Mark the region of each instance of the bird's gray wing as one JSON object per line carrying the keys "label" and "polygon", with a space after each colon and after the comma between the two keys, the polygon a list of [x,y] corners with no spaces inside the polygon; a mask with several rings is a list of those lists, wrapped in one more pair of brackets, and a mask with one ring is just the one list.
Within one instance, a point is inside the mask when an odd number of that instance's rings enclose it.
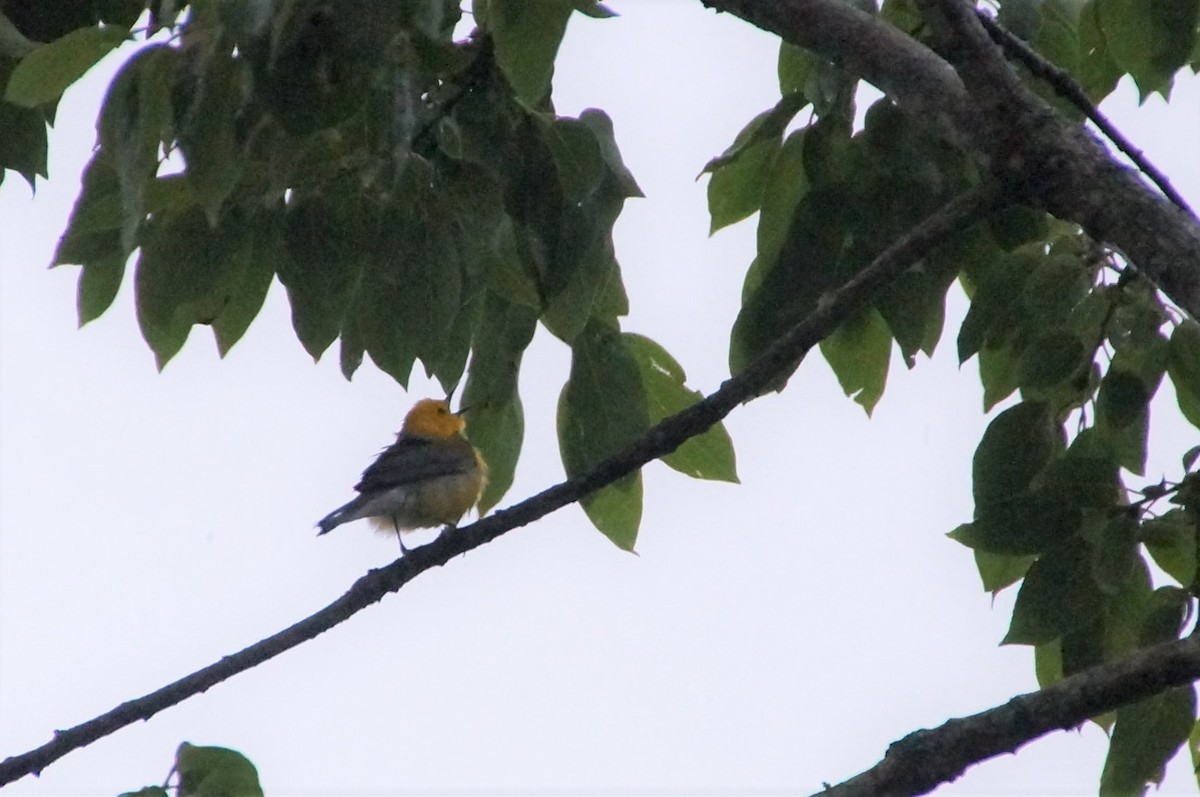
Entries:
{"label": "bird's gray wing", "polygon": [[379,456],[364,472],[360,481],[355,488],[361,493],[380,493],[395,487],[438,477],[463,473],[475,465],[473,448],[464,439],[438,440],[416,436],[402,436],[392,445],[383,451]]}

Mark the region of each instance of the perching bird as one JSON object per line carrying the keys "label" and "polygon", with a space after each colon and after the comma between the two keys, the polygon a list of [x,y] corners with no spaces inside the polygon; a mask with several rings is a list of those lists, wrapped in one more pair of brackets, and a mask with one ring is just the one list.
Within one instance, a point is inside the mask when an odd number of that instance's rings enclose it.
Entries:
{"label": "perching bird", "polygon": [[[344,523],[368,517],[377,529],[398,534],[407,530],[440,526],[454,527],[464,514],[478,503],[487,480],[487,468],[483,456],[464,437],[465,419],[450,410],[447,400],[422,399],[408,412],[396,440],[365,471],[355,489],[361,494],[317,523],[321,535]],[[401,539],[401,549],[407,551]]]}

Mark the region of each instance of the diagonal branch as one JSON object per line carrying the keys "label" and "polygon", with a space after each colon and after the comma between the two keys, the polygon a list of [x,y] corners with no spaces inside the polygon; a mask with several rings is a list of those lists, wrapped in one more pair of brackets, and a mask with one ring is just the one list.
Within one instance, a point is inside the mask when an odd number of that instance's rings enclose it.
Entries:
{"label": "diagonal branch", "polygon": [[1001,754],[1015,752],[1019,747],[1051,731],[1074,728],[1092,717],[1176,687],[1186,686],[1200,678],[1200,638],[1193,635],[1184,639],[1139,650],[1122,658],[1075,674],[1039,691],[1014,697],[1003,705],[964,718],[952,719],[936,729],[916,731],[891,745],[883,760],[876,766],[844,782],[820,792],[821,797],[862,797],[884,795],[897,797],[924,794],[959,777],[970,766]]}
{"label": "diagonal branch", "polygon": [[1195,216],[1189,205],[1171,184],[1168,178],[1151,163],[1142,151],[1132,144],[1092,102],[1083,89],[1068,73],[1043,57],[1025,42],[983,11],[977,10],[976,16],[990,37],[1005,50],[1008,55],[1024,64],[1032,74],[1049,84],[1054,91],[1077,108],[1120,150],[1155,184],[1166,197],[1183,210]]}
{"label": "diagonal branch", "polygon": [[414,550],[391,564],[367,573],[336,601],[292,626],[147,695],[125,702],[108,712],[73,728],[56,732],[49,743],[0,762],[0,786],[29,774],[36,774],[61,757],[139,720],[144,720],[235,675],[268,660],[328,630],[422,574],[517,527],[524,526],[603,487],[678,448],[683,442],[715,425],[738,406],[765,391],[782,376],[795,369],[808,350],[832,332],[878,290],[935,249],[948,235],[986,216],[998,202],[997,191],[978,188],[951,201],[878,256],[872,264],[838,290],[825,296],[815,311],[785,334],[742,372],[726,381],[717,391],[683,411],[662,421],[623,451],[600,463],[592,472],[551,487],[537,495]]}

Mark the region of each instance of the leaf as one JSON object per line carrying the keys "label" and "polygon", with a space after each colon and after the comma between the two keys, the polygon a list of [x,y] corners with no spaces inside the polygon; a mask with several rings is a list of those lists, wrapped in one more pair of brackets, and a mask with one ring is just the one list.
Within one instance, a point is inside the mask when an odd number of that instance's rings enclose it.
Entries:
{"label": "leaf", "polygon": [[23,176],[32,189],[36,187],[36,176],[47,177],[47,117],[41,109],[22,108],[10,103],[0,102],[0,129],[5,132],[0,138],[0,182],[2,182],[5,169],[12,169]]}
{"label": "leaf", "polygon": [[1019,556],[998,554],[976,549],[974,553],[976,565],[981,577],[984,590],[994,596],[1007,587],[1022,579],[1036,558],[1029,555]]}
{"label": "leaf", "polygon": [[1198,573],[1198,561],[1197,536],[1200,530],[1189,512],[1181,508],[1173,508],[1157,518],[1152,518],[1143,523],[1141,529],[1141,539],[1156,564],[1185,588],[1190,588],[1196,581]]}
{"label": "leaf", "polygon": [[103,57],[129,38],[129,29],[111,25],[101,25],[77,29],[46,44],[42,44],[27,55],[17,64],[10,77],[4,95],[4,100],[23,107],[35,107],[55,100],[72,84],[80,78]]}
{"label": "leaf", "polygon": [[495,46],[496,60],[519,99],[531,108],[544,108],[550,97],[554,61],[572,11],[572,4],[561,0],[489,0],[486,19],[486,29],[491,33]]}
{"label": "leaf", "polygon": [[745,219],[761,207],[765,190],[772,173],[772,166],[781,148],[781,136],[787,125],[806,102],[801,94],[784,95],[774,108],[757,115],[738,133],[732,145],[719,156],[709,161],[701,172],[712,174],[707,190],[708,204],[711,218],[710,235],[724,227]]}
{"label": "leaf", "polygon": [[1035,402],[1024,402],[1002,412],[989,424],[974,455],[972,471],[974,499],[977,511],[1012,499],[1025,492],[1035,477],[1056,453],[1062,450],[1064,441],[1061,426],[1053,421],[1043,404]]}
{"label": "leaf", "polygon": [[235,750],[219,747],[200,747],[184,742],[177,749],[174,770],[179,776],[178,797],[262,797],[263,793],[256,768],[245,756]]}
{"label": "leaf", "polygon": [[[621,338],[638,365],[647,399],[650,423],[654,424],[687,408],[703,398],[703,394],[685,387],[686,375],[677,361],[657,343],[649,338],[631,333],[624,333]],[[738,483],[734,448],[730,437],[723,424],[717,423],[703,433],[686,440],[678,449],[662,458],[663,462],[672,468],[693,478],[718,480]]]}
{"label": "leaf", "polygon": [[188,178],[194,184],[198,198],[208,215],[211,223],[216,224],[221,206],[234,190],[247,159],[243,154],[238,128],[250,125],[245,118],[239,119],[251,81],[244,59],[236,59],[226,54],[215,54],[205,62],[202,75],[196,79],[197,85],[177,123],[179,145],[185,156]]}
{"label": "leaf", "polygon": [[1173,586],[1165,586],[1155,589],[1148,600],[1140,630],[1139,644],[1144,647],[1177,640],[1189,616],[1191,607],[1191,597],[1187,591]]}
{"label": "leaf", "polygon": [[221,358],[226,356],[232,347],[244,334],[261,309],[274,276],[282,261],[286,257],[282,232],[282,214],[263,212],[256,215],[241,235],[237,244],[227,256],[230,275],[224,286],[228,299],[221,311],[211,322]]}
{"label": "leaf", "polygon": [[200,208],[195,206],[154,214],[147,223],[135,277],[137,315],[142,334],[154,353],[160,371],[181,348],[194,324],[213,325],[221,356],[240,338],[261,307],[281,251],[275,220],[261,216],[251,218],[241,215],[228,218],[220,231],[211,230]]}
{"label": "leaf", "polygon": [[590,128],[578,120],[560,117],[552,120],[546,128],[546,139],[553,153],[564,195],[569,202],[578,203],[590,198],[599,187],[606,173],[606,165],[601,155],[599,145]]}
{"label": "leaf", "polygon": [[1022,389],[1047,389],[1060,385],[1078,373],[1085,364],[1085,348],[1074,334],[1061,331],[1052,331],[1035,338],[1022,352],[1017,364],[1017,382]]}
{"label": "leaf", "polygon": [[1007,341],[1020,322],[1022,307],[1021,300],[1026,283],[1034,271],[1036,265],[1034,261],[1024,256],[1010,255],[989,268],[983,275],[971,300],[971,305],[960,329],[958,340],[959,363],[963,363],[983,348],[986,343],[998,346]]}
{"label": "leaf", "polygon": [[633,175],[625,164],[616,142],[612,121],[605,112],[594,108],[587,108],[580,115],[578,120],[590,129],[598,142],[601,155],[608,167],[620,195],[626,198],[641,197],[645,196]]}
{"label": "leaf", "polygon": [[1182,413],[1193,426],[1200,428],[1200,323],[1187,318],[1173,329],[1168,346],[1168,357],[1167,372],[1174,386],[1178,404]]}
{"label": "leaf", "polygon": [[1178,687],[1117,709],[1109,750],[1101,777],[1100,797],[1124,797],[1144,794],[1147,784],[1160,784],[1165,772],[1165,766],[1188,738],[1196,719],[1195,695],[1194,686]]}
{"label": "leaf", "polygon": [[1062,543],[1078,531],[1081,523],[1081,513],[1078,507],[1051,494],[1040,492],[1025,495],[1000,503],[977,507],[974,522],[961,526],[952,533],[955,540],[977,551],[1013,556],[1022,556],[1042,553]]}
{"label": "leaf", "polygon": [[[757,258],[764,268],[774,268],[787,239],[800,202],[809,187],[803,163],[804,130],[797,130],[788,135],[784,141],[775,159],[763,192],[757,234]],[[745,293],[742,300],[745,305]]]}
{"label": "leaf", "polygon": [[1099,538],[1093,541],[1092,552],[1092,577],[1101,591],[1109,595],[1115,594],[1128,579],[1139,556],[1138,547],[1139,525],[1136,518],[1121,512],[1102,526]]}
{"label": "leaf", "polygon": [[[731,331],[730,370],[737,374],[781,336],[815,309],[821,296],[833,287],[836,263],[844,241],[844,216],[841,211],[841,193],[834,189],[818,189],[805,195],[800,201],[777,258],[765,261],[761,238],[767,218],[765,205],[759,228],[760,238],[759,256],[747,274],[743,291],[743,305]],[[790,372],[766,389],[780,390],[789,377]]]}
{"label": "leaf", "polygon": [[601,19],[610,18],[619,16],[615,11],[597,0],[571,0],[574,9],[584,15],[592,18]]}
{"label": "leaf", "polygon": [[524,425],[523,409],[518,391],[518,379],[522,357],[532,338],[537,324],[536,311],[490,292],[485,294],[467,382],[461,403],[467,408],[468,434],[473,444],[481,450],[489,469],[489,479],[478,509],[482,515],[497,504],[511,486],[523,441]]}
{"label": "leaf", "polygon": [[1063,679],[1063,671],[1061,647],[1059,640],[1053,640],[1036,646],[1034,651],[1035,657],[1035,675],[1039,687],[1043,689]]}
{"label": "leaf", "polygon": [[1091,621],[1104,608],[1104,599],[1091,576],[1087,546],[1076,538],[1053,548],[1043,555],[1030,567],[1017,597],[1009,630],[1002,643],[1038,645],[1059,638]]}
{"label": "leaf", "polygon": [[319,196],[298,198],[287,205],[284,234],[287,256],[277,270],[280,280],[287,290],[292,310],[292,323],[298,338],[310,356],[317,360],[343,329],[343,322],[356,286],[361,279],[365,265],[365,255],[361,243],[375,234],[371,211],[359,193],[346,184],[338,184]]}
{"label": "leaf", "polygon": [[179,57],[177,49],[166,45],[152,45],[142,49],[126,62],[110,84],[98,121],[100,148],[115,164],[119,181],[121,201],[121,241],[126,253],[131,253],[138,243],[137,234],[145,217],[145,191],[157,174],[161,141],[169,140],[172,115],[170,92],[175,67]]}
{"label": "leaf", "polygon": [[819,63],[817,57],[808,51],[798,46],[785,41],[781,41],[777,65],[777,73],[781,95],[787,95],[794,92],[802,94],[810,75]]}
{"label": "leaf", "polygon": [[[568,477],[574,478],[589,472],[605,459],[616,453],[646,431],[650,424],[647,400],[637,363],[614,327],[604,322],[591,321],[573,344],[570,376],[560,396],[558,411],[558,433],[561,457]],[[636,473],[583,499],[582,504],[593,524],[622,550],[633,550],[640,521],[642,491],[640,473]]]}
{"label": "leaf", "polygon": [[834,371],[844,392],[862,406],[869,416],[882,395],[885,386],[891,351],[892,339],[886,324],[876,309],[870,309],[858,313],[845,321],[829,336],[820,343],[820,351]]}
{"label": "leaf", "polygon": [[1142,379],[1133,373],[1118,368],[1115,360],[1102,381],[1097,401],[1097,429],[1107,445],[1112,455],[1121,466],[1139,475],[1143,473],[1147,454],[1146,450],[1149,422],[1148,404],[1152,394]]}
{"label": "leaf", "polygon": [[1098,21],[1108,45],[1108,54],[1133,77],[1138,86],[1142,101],[1156,90],[1167,99],[1173,74],[1186,63],[1195,45],[1195,34],[1200,16],[1200,0],[1096,0]]}
{"label": "leaf", "polygon": [[983,407],[985,413],[1012,394],[1018,387],[1017,371],[1019,360],[1008,344],[1000,346],[985,347],[978,352],[978,365],[981,384],[984,388]]}

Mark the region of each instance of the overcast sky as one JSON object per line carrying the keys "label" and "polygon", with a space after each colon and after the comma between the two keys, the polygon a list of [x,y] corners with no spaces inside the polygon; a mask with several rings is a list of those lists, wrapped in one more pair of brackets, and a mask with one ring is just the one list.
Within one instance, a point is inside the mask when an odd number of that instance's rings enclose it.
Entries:
{"label": "overcast sky", "polygon": [[[965,302],[955,288],[943,347],[908,373],[895,357],[887,391],[872,420],[846,398],[818,356],[805,363],[786,391],[738,409],[730,419],[742,485],[694,482],[656,463],[646,468],[646,507],[636,556],[619,552],[572,506],[438,569],[316,640],[70,756],[5,792],[23,795],[109,795],[162,781],[179,741],[235,747],[255,761],[268,794],[813,792],[875,764],[892,740],[1035,689],[1030,648],[1000,647],[1014,591],[993,602],[981,590],[970,552],[943,535],[971,515],[969,462],[986,422],[974,362],[958,370],[953,341]],[[282,628],[337,598],[358,576],[395,558],[396,543],[356,523],[316,540],[313,522],[349,498],[360,471],[391,437],[410,403],[439,390],[416,377],[408,394],[367,363],[349,384],[338,373],[336,348],[315,366],[294,338],[284,291],[275,284],[260,317],[223,362],[203,327],[160,375],[138,332],[128,278],[112,310],[80,331],[75,325],[76,268],[46,269],[91,149],[97,105],[121,54],[67,93],[51,141],[50,176],[33,201],[23,180],[9,173],[0,199],[0,758],[45,743],[53,733],[146,693]],[[554,98],[560,114],[598,106],[611,114],[626,161],[649,198],[629,202],[617,228],[617,249],[633,308],[623,327],[656,338],[686,366],[692,386],[709,393],[727,376],[726,344],[755,237],[751,221],[709,239],[704,184],[693,178],[752,116],[776,102],[776,38],[682,0],[617,3],[619,20],[573,19],[557,68]],[[977,767],[944,794],[1094,793],[1107,745],[1102,732],[1087,726]],[[1197,208],[1200,199],[1200,84],[1181,78],[1171,107],[1155,98],[1139,109],[1128,85],[1104,107]],[[562,479],[552,413],[568,367],[568,349],[541,331],[524,361],[527,442],[508,505]],[[1178,455],[1200,436],[1180,420],[1166,383],[1155,407],[1149,476],[1178,475]],[[1169,773],[1168,792],[1194,790],[1186,755]]]}

